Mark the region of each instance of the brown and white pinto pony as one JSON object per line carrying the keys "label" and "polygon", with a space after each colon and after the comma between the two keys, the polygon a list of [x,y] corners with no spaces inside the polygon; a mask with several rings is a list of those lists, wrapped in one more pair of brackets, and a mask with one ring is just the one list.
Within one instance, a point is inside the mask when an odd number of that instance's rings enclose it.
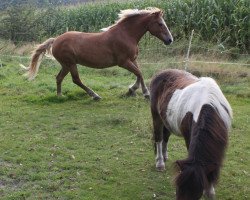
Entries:
{"label": "brown and white pinto pony", "polygon": [[136,90],[141,86],[143,94],[146,98],[149,98],[149,92],[145,84],[140,70],[136,60],[138,53],[138,44],[143,35],[148,31],[153,35],[163,41],[167,45],[173,43],[173,38],[163,18],[163,12],[157,8],[149,8],[144,10],[130,9],[121,11],[119,15],[119,20],[113,25],[107,28],[102,29],[104,32],[94,33],[87,33],[71,31],[63,34],[55,38],[50,38],[36,48],[32,56],[31,64],[27,68],[22,65],[22,67],[28,70],[27,76],[30,80],[35,78],[38,71],[41,59],[46,52],[51,53],[57,61],[61,64],[62,68],[56,78],[57,86],[57,95],[61,96],[61,84],[65,76],[70,72],[73,82],[87,92],[92,97],[96,100],[100,99],[100,96],[83,84],[79,77],[77,68],[77,64],[83,65],[88,67],[101,69],[117,65],[135,74],[137,78],[136,82],[129,88],[128,94],[134,95]]}
{"label": "brown and white pinto pony", "polygon": [[156,147],[156,168],[161,171],[165,169],[165,162],[168,158],[167,151],[167,143],[171,133],[184,137],[189,156],[185,159],[176,161],[176,164],[180,172],[176,178],[176,200],[196,200],[200,199],[203,193],[209,199],[214,199],[215,195],[214,186],[219,178],[219,174],[228,140],[228,132],[231,126],[232,114],[232,110],[228,102],[219,87],[213,79],[208,77],[204,77],[198,78],[189,73],[184,71],[171,69],[161,72],[152,79],[150,87],[151,99],[151,109],[153,121],[153,137]]}

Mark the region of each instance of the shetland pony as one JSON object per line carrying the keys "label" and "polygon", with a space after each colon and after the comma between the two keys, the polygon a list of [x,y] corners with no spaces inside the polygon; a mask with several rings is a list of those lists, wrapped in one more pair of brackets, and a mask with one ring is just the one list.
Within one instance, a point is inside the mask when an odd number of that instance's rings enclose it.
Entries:
{"label": "shetland pony", "polygon": [[150,87],[151,99],[151,110],[153,122],[153,138],[155,142],[156,150],[156,168],[161,171],[165,169],[165,162],[168,158],[167,151],[167,143],[171,132],[179,136],[184,137],[189,156],[185,159],[176,161],[176,165],[180,172],[176,178],[176,200],[196,200],[200,199],[203,193],[207,198],[211,199],[215,198],[214,186],[218,180],[220,170],[228,139],[228,132],[231,126],[232,110],[228,102],[219,87],[213,79],[208,77],[198,78],[187,72],[173,69],[161,72],[152,79]]}
{"label": "shetland pony", "polygon": [[56,78],[57,88],[57,95],[61,96],[61,85],[65,76],[70,72],[73,82],[84,90],[97,101],[101,97],[91,89],[84,85],[80,79],[77,68],[77,64],[83,65],[88,67],[100,69],[118,65],[118,66],[128,70],[136,75],[137,78],[135,83],[129,88],[128,95],[135,95],[135,92],[141,85],[143,94],[146,98],[149,98],[149,92],[145,84],[140,70],[136,60],[138,53],[138,44],[143,35],[148,31],[167,45],[173,43],[173,38],[163,18],[163,12],[157,8],[149,8],[144,10],[130,9],[121,11],[119,15],[119,20],[112,26],[102,29],[104,31],[99,33],[87,33],[71,31],[63,34],[55,38],[50,38],[36,48],[32,56],[31,63],[27,68],[22,65],[22,67],[28,70],[27,76],[30,80],[35,78],[38,71],[41,59],[46,52],[51,53],[54,57],[61,65],[62,68]]}

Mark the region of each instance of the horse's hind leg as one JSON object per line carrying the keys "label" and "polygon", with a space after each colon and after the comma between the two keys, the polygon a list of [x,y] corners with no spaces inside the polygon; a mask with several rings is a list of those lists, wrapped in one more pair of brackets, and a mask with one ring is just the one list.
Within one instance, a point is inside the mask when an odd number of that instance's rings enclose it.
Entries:
{"label": "horse's hind leg", "polygon": [[72,65],[70,69],[70,71],[72,78],[73,82],[87,92],[87,94],[91,96],[94,100],[98,100],[102,98],[92,90],[86,86],[82,83],[79,77],[79,73],[78,72],[77,67],[76,65]]}
{"label": "horse's hind leg", "polygon": [[64,78],[69,72],[68,68],[62,67],[62,68],[58,74],[56,78],[57,88],[57,95],[60,96],[62,95],[61,89],[61,85]]}
{"label": "horse's hind leg", "polygon": [[164,161],[166,161],[168,158],[167,144],[170,136],[170,132],[164,125],[163,127],[163,136],[162,149]]}

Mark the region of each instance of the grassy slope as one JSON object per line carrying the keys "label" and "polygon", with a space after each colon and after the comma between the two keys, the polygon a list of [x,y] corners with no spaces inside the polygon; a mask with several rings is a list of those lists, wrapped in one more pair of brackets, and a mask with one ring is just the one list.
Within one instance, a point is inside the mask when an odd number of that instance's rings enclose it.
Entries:
{"label": "grassy slope", "polygon": [[[85,83],[103,97],[101,101],[95,102],[72,83],[69,75],[63,83],[63,89],[64,97],[58,98],[55,94],[56,89],[55,76],[59,70],[59,66],[48,68],[55,63],[51,61],[44,62],[35,81],[29,82],[24,79],[16,61],[6,60],[0,71],[0,185],[0,198],[5,199],[125,199],[174,199],[175,188],[172,183],[174,176],[172,164],[175,160],[185,157],[186,152],[183,140],[174,136],[170,138],[169,149],[169,155],[170,159],[167,164],[167,171],[163,173],[156,172],[154,168],[154,158],[151,140],[151,119],[149,107],[149,102],[144,100],[139,90],[137,97],[127,98],[122,95],[127,92],[127,86],[134,81],[134,77],[128,72],[117,67],[103,70],[95,70],[81,67],[80,71]],[[250,113],[249,88],[249,78],[231,77],[229,73],[229,78],[225,77],[219,81],[234,110],[234,121],[225,163],[217,190],[218,199],[238,200],[249,198],[250,173],[249,168],[250,149],[249,120]],[[157,70],[157,66],[143,66],[143,73],[148,83],[152,74]],[[238,71],[250,70],[238,68]]]}

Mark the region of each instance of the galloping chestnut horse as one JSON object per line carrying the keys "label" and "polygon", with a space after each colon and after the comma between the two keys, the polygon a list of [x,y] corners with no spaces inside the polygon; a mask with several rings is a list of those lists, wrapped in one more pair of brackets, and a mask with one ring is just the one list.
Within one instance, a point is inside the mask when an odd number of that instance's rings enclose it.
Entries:
{"label": "galloping chestnut horse", "polygon": [[28,71],[27,75],[30,80],[35,78],[38,71],[41,59],[46,52],[51,53],[60,64],[61,64],[62,68],[56,78],[57,86],[57,95],[61,96],[61,84],[65,76],[70,72],[73,82],[87,92],[92,97],[96,100],[100,99],[100,96],[82,83],[79,77],[77,66],[79,64],[89,67],[101,69],[117,65],[128,70],[136,75],[137,79],[135,83],[129,88],[129,94],[134,96],[136,88],[137,90],[141,83],[143,95],[147,98],[149,98],[149,92],[145,84],[140,70],[136,60],[138,53],[138,43],[144,34],[148,31],[153,35],[163,41],[167,45],[172,43],[173,38],[163,18],[163,12],[157,8],[149,8],[144,10],[130,9],[121,11],[119,15],[119,20],[113,25],[107,28],[102,29],[104,32],[96,33],[87,33],[71,31],[63,34],[55,38],[51,38],[40,45],[34,51],[30,65],[26,68]]}
{"label": "galloping chestnut horse", "polygon": [[153,136],[156,147],[156,168],[161,171],[165,169],[165,162],[168,158],[167,151],[167,143],[171,132],[179,136],[184,137],[188,152],[188,158],[176,161],[176,165],[180,172],[176,178],[176,200],[196,200],[200,199],[203,193],[208,199],[214,199],[215,195],[214,186],[218,179],[221,166],[228,139],[228,132],[231,126],[232,110],[228,102],[221,91],[219,87],[213,79],[206,77],[198,78],[187,72],[179,70],[167,70],[160,73],[154,77],[150,85],[151,103],[151,109],[153,121]]}

